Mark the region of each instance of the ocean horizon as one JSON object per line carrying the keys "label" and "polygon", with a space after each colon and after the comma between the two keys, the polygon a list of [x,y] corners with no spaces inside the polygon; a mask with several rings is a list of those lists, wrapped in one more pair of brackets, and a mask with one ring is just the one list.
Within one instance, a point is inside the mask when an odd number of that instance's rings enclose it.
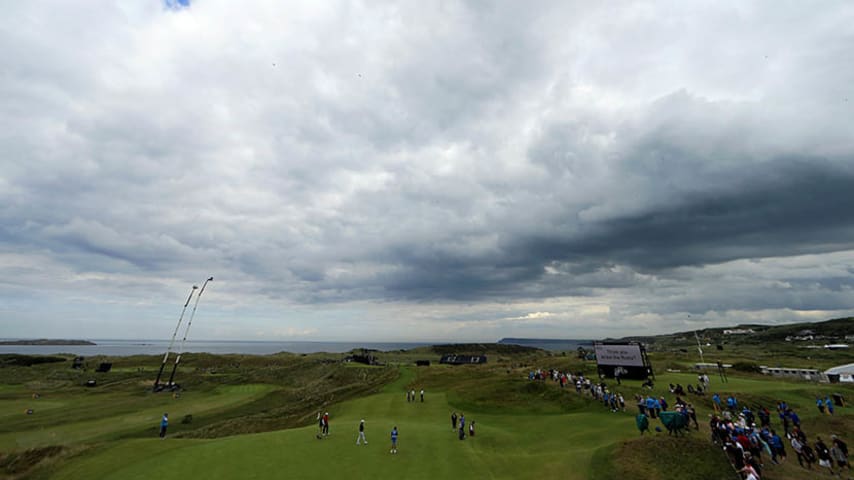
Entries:
{"label": "ocean horizon", "polygon": [[[323,341],[210,340],[186,341],[183,351],[187,353],[234,354],[266,355],[284,352],[300,354],[319,353],[342,353],[361,348],[383,351],[406,350],[425,346],[454,344],[459,342],[365,342]],[[87,357],[99,355],[110,356],[154,355],[166,353],[170,340],[146,339],[86,339],[96,345],[0,345],[0,354],[20,354],[35,355],[68,354]],[[538,340],[519,344],[530,346],[552,351],[563,351],[574,350],[580,345],[589,344],[588,340]],[[181,343],[177,340],[171,349],[176,353]],[[470,342],[473,343],[510,343],[493,340],[493,342]],[[2,339],[11,341],[24,339]]]}

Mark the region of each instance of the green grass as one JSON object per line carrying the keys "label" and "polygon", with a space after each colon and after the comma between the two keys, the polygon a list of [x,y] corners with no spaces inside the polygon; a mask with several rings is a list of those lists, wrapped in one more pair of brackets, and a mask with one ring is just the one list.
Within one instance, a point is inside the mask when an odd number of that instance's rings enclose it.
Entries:
{"label": "green grass", "polygon": [[[543,477],[586,478],[592,452],[632,433],[624,427],[632,422],[631,416],[598,410],[565,414],[506,414],[464,409],[450,401],[447,392],[428,390],[426,402],[407,403],[402,388],[415,380],[411,369],[405,369],[397,380],[381,393],[345,402],[331,410],[331,436],[322,440],[315,439],[316,426],[211,440],[151,439],[119,442],[94,454],[72,461],[50,478],[79,478],[83,475],[106,479],[165,478],[186,478],[203,471],[205,478],[269,478],[285,475],[296,478],[324,478],[344,476],[351,478],[520,478]],[[449,427],[451,410],[465,413],[468,420],[476,419],[477,435],[464,441],[459,441]],[[395,424],[400,432],[399,454],[389,454],[388,433]],[[366,419],[368,446],[356,447],[357,427],[361,418]]]}
{"label": "green grass", "polygon": [[[101,378],[107,386],[87,390],[78,384],[82,376],[56,365],[0,368],[0,380],[17,379],[0,385],[0,451],[12,452],[5,461],[25,466],[38,464],[25,478],[93,478],[116,479],[153,478],[387,478],[565,478],[569,479],[606,478],[669,479],[730,478],[714,474],[726,471],[723,454],[709,442],[706,421],[711,409],[711,395],[687,398],[697,406],[701,429],[677,440],[662,434],[639,437],[634,425],[634,394],[643,391],[636,380],[613,386],[627,398],[627,413],[613,413],[570,388],[562,390],[553,382],[528,382],[527,369],[552,367],[591,372],[596,365],[567,356],[525,352],[477,366],[373,367],[335,363],[328,354],[316,356],[279,355],[260,357],[202,355],[188,358],[181,375],[188,388],[179,399],[149,392],[151,372],[141,373],[131,360],[117,361],[119,370]],[[775,379],[734,373],[726,384],[713,377],[712,390],[725,395],[732,392],[749,404],[786,400],[797,408],[810,435],[854,432],[853,408],[839,409],[837,417],[820,416],[814,406],[814,396],[839,391],[854,402],[854,388]],[[696,383],[695,373],[660,373],[653,394],[674,400],[666,385]],[[477,436],[460,442],[448,424],[452,410],[477,422]],[[762,479],[781,480],[811,478],[792,461],[766,468]],[[316,440],[315,413],[320,410],[331,412],[331,437]],[[157,439],[157,426],[163,410],[170,413],[169,439]],[[395,424],[400,429],[400,454],[389,455],[389,432]],[[369,445],[356,447],[357,427],[360,419],[365,418]],[[424,388],[426,402],[407,403],[404,391]],[[394,352],[403,365],[426,356],[426,352]],[[42,395],[38,401],[29,398],[35,386]],[[179,423],[186,414],[194,415],[191,424]],[[35,415],[23,415],[27,407],[35,409]]]}
{"label": "green grass", "polygon": [[[725,457],[716,449],[709,448],[707,439],[693,436],[679,438],[662,435],[619,442],[594,454],[594,466],[589,477],[593,480],[608,480],[616,478],[630,478],[634,480],[650,480],[676,478],[687,480],[727,479],[734,480],[740,479]],[[689,456],[683,453],[690,452]]]}
{"label": "green grass", "polygon": [[[272,391],[274,387],[267,385],[242,385],[238,386],[224,386],[213,391],[201,393],[189,392],[177,400],[168,395],[152,395],[148,398],[134,398],[129,402],[121,402],[116,399],[86,398],[80,401],[48,402],[51,406],[43,411],[41,405],[42,399],[26,404],[35,404],[38,409],[35,414],[26,416],[27,422],[20,422],[26,430],[0,434],[0,451],[7,451],[14,448],[30,448],[47,445],[61,445],[110,439],[132,432],[156,432],[159,421],[164,411],[168,411],[172,419],[172,430],[181,431],[180,419],[189,414],[198,415],[246,402]],[[100,414],[97,418],[78,421],[67,411],[72,408],[79,409],[90,409]],[[10,422],[4,424],[4,430],[9,428]]]}

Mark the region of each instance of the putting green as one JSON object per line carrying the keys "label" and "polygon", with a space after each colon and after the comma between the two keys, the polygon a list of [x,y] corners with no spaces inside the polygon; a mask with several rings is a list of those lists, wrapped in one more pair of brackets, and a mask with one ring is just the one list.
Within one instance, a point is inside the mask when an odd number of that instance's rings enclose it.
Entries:
{"label": "putting green", "polygon": [[[451,429],[450,414],[453,410],[444,392],[426,392],[425,402],[407,403],[402,386],[412,379],[411,371],[405,370],[400,379],[380,393],[343,403],[330,412],[330,436],[321,440],[316,439],[317,426],[209,440],[190,440],[174,438],[118,441],[98,452],[69,462],[50,477],[59,479],[94,478],[112,479],[187,478],[221,479],[290,477],[295,478],[400,478],[413,479],[458,478],[587,478],[593,451],[618,440],[635,435],[631,414],[613,414],[603,409],[560,415],[516,415],[482,414],[476,411],[464,411],[467,421],[476,420],[476,437],[461,441]],[[399,429],[399,453],[391,455],[389,433],[393,425]],[[364,417],[369,445],[357,446],[358,424]]]}

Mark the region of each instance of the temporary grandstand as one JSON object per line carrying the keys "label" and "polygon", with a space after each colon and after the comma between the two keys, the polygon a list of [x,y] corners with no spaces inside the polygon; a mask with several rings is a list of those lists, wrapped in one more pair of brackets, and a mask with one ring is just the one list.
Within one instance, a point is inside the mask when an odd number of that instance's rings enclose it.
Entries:
{"label": "temporary grandstand", "polygon": [[840,382],[841,383],[854,383],[854,363],[851,364],[843,365],[831,368],[823,372],[832,383]]}

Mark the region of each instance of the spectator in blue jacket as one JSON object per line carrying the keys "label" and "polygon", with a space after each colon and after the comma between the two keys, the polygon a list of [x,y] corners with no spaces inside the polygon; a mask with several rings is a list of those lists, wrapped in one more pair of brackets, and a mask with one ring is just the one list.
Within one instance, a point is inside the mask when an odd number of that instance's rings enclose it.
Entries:
{"label": "spectator in blue jacket", "polygon": [[165,439],[166,434],[168,426],[168,413],[164,413],[164,414],[161,420],[160,427],[160,431],[159,435],[161,439]]}

